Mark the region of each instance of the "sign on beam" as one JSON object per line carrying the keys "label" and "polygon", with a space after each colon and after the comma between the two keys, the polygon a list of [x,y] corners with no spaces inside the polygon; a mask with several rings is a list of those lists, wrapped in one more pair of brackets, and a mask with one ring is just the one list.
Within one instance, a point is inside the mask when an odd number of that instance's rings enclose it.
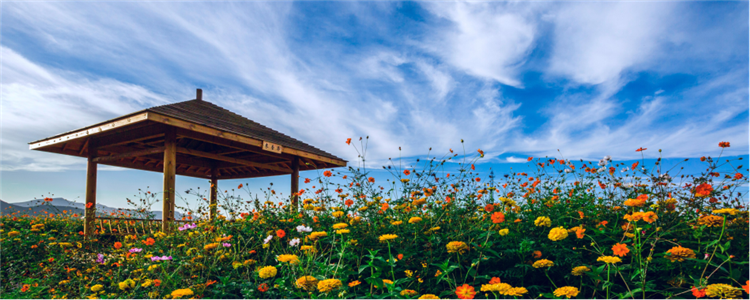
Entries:
{"label": "sign on beam", "polygon": [[281,154],[283,149],[281,145],[270,143],[266,141],[263,141],[263,143],[262,147],[264,150],[276,153]]}

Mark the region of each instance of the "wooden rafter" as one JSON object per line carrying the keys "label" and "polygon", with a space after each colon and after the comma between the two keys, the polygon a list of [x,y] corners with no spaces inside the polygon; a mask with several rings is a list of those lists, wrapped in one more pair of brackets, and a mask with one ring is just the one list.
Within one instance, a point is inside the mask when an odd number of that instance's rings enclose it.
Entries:
{"label": "wooden rafter", "polygon": [[181,147],[177,147],[177,152],[190,155],[218,160],[237,164],[242,165],[271,170],[290,173],[292,171],[290,170],[270,165],[239,159],[223,156],[201,151],[193,150]]}
{"label": "wooden rafter", "polygon": [[109,161],[116,160],[123,158],[143,156],[152,154],[163,153],[165,148],[163,147],[159,147],[134,151],[130,152],[117,154],[108,156],[100,156],[93,159],[97,163]]}

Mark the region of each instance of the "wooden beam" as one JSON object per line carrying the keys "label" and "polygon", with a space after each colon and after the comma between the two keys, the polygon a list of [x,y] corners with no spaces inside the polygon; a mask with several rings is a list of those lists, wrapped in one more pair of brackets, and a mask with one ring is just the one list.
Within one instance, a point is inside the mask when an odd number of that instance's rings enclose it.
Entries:
{"label": "wooden beam", "polygon": [[249,152],[266,156],[278,158],[287,160],[291,160],[292,157],[288,155],[278,154],[262,150],[261,146],[254,146],[235,141],[227,140],[223,138],[189,130],[187,129],[177,128],[178,136],[182,136],[207,143],[240,150],[243,152]]}
{"label": "wooden beam", "polygon": [[91,126],[73,133],[52,137],[34,142],[30,143],[29,149],[32,150],[80,138],[87,137],[91,135],[110,130],[145,121],[149,119],[147,111],[135,115],[122,117],[116,120],[99,125]]}
{"label": "wooden beam", "polygon": [[126,130],[117,134],[100,137],[100,148],[104,148],[143,141],[155,138],[162,137],[166,128],[164,125],[156,123],[148,122],[151,125],[144,127],[140,127]]}
{"label": "wooden beam", "polygon": [[176,134],[174,128],[167,128],[165,134],[164,147],[163,184],[163,199],[162,222],[162,232],[167,233],[170,231],[171,222],[173,221],[174,217],[175,189],[176,163]]}
{"label": "wooden beam", "polygon": [[[196,124],[192,122],[185,121],[155,113],[149,113],[148,118],[153,121],[186,129],[190,131],[197,132],[238,142],[248,145],[258,147],[262,147],[263,141],[237,134],[216,129],[206,126]],[[282,153],[289,154],[296,156],[304,157],[340,166],[346,166],[346,161],[326,157],[286,147],[283,147]]]}
{"label": "wooden beam", "polygon": [[253,162],[251,161],[227,157],[206,152],[177,147],[176,151],[180,153],[217,160],[234,163],[241,165],[248,166],[270,170],[289,173],[291,170],[265,164]]}
{"label": "wooden beam", "polygon": [[95,140],[89,142],[89,149],[94,150],[89,152],[87,167],[86,188],[86,200],[84,230],[84,238],[89,239],[93,236],[95,229],[94,225],[96,209],[96,195],[97,173],[97,164],[94,160],[97,147]]}
{"label": "wooden beam", "polygon": [[161,146],[163,147],[159,147],[148,149],[139,150],[125,153],[121,153],[113,155],[107,156],[102,156],[94,158],[94,162],[99,162],[114,161],[122,158],[135,157],[153,154],[160,153],[164,153],[165,147]]}
{"label": "wooden beam", "polygon": [[291,175],[291,207],[292,211],[297,211],[298,207],[298,198],[299,198],[297,194],[299,190],[299,165],[300,159],[296,156],[292,161],[292,169],[293,171]]}
{"label": "wooden beam", "polygon": [[217,213],[217,208],[218,204],[217,200],[218,190],[218,185],[219,169],[214,166],[211,170],[211,175],[210,198],[210,220],[215,220]]}
{"label": "wooden beam", "polygon": [[[116,161],[99,163],[99,164],[119,167],[161,173],[162,173],[164,168],[160,167],[162,162],[161,160],[158,161],[151,160],[147,161],[142,161],[133,163],[126,161]],[[183,172],[178,172],[176,175],[193,177],[203,179],[208,179],[209,175],[203,173],[188,171]],[[153,163],[158,163],[158,167],[156,164]]]}
{"label": "wooden beam", "polygon": [[90,138],[87,138],[85,142],[82,146],[78,153],[79,156],[82,156],[84,151],[88,146],[88,144],[90,140]]}

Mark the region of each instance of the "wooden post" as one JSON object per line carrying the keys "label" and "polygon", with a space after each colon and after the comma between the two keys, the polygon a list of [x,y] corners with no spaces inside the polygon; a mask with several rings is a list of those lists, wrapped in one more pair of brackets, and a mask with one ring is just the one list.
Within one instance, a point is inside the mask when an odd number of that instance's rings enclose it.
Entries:
{"label": "wooden post", "polygon": [[295,156],[292,162],[291,186],[291,206],[293,211],[297,211],[298,207],[298,200],[299,196],[297,194],[299,190],[299,157]]}
{"label": "wooden post", "polygon": [[88,145],[88,160],[87,167],[86,190],[86,205],[85,212],[84,237],[87,239],[91,238],[94,234],[95,229],[96,197],[97,169],[97,163],[93,161],[97,154],[97,144],[93,138],[89,138]]}
{"label": "wooden post", "polygon": [[169,127],[165,132],[163,174],[163,198],[162,221],[162,232],[169,233],[170,224],[174,219],[175,187],[176,165],[176,133],[174,127]]}
{"label": "wooden post", "polygon": [[211,177],[210,200],[210,220],[214,221],[217,216],[217,207],[218,181],[219,171],[215,163],[214,163],[211,169]]}

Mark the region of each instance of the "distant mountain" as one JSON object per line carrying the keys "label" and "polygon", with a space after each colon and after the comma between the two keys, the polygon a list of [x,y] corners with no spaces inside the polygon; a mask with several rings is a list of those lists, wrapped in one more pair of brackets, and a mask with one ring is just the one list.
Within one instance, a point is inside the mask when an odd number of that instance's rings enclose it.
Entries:
{"label": "distant mountain", "polygon": [[[42,199],[36,199],[27,201],[10,203],[0,200],[0,215],[6,215],[18,211],[20,215],[27,214],[32,215],[45,213],[51,213],[60,214],[64,211],[70,214],[76,214],[83,216],[85,212],[85,203],[74,202],[63,198],[52,198],[52,201],[47,202]],[[108,216],[113,213],[120,214],[120,212],[134,216],[141,215],[130,209],[114,208],[101,204],[97,204],[97,215],[104,216]],[[162,216],[162,211],[152,211],[153,219],[161,220]],[[184,216],[179,212],[175,212],[175,219],[180,219]]]}

